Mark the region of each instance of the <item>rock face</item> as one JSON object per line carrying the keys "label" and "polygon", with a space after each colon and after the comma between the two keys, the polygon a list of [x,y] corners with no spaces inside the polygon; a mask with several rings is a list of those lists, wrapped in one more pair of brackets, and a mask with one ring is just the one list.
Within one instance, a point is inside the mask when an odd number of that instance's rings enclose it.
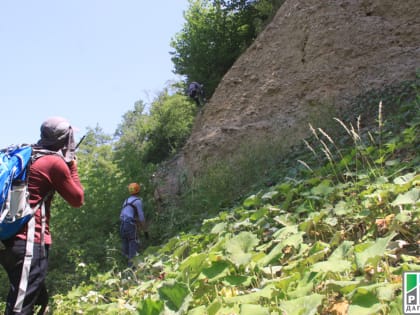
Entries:
{"label": "rock face", "polygon": [[352,101],[357,96],[372,90],[414,78],[420,67],[420,2],[416,0],[286,0],[272,21],[249,48],[235,63],[224,77],[210,100],[197,117],[192,134],[182,151],[163,176],[172,188],[163,185],[162,190],[169,194],[178,189],[173,180],[186,170],[193,172],[206,162],[228,156],[245,141],[260,141],[269,137],[284,139],[285,148],[302,140],[309,133],[308,122],[321,128],[335,116],[345,120],[344,113],[351,111]]}

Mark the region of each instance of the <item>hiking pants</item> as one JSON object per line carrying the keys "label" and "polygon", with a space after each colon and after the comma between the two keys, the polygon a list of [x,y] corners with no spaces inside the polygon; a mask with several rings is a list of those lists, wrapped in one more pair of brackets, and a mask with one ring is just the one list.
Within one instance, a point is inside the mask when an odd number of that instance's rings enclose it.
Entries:
{"label": "hiking pants", "polygon": [[[4,314],[7,315],[17,314],[21,315],[34,314],[34,305],[41,305],[43,310],[47,307],[48,301],[48,293],[45,285],[45,281],[48,265],[48,252],[49,246],[45,244],[45,251],[41,251],[41,244],[34,243],[34,249],[29,276],[26,294],[24,299],[22,311],[19,313],[14,313],[13,310],[17,297],[18,291],[26,248],[26,241],[18,239],[11,239],[3,242],[7,248],[0,251],[0,263],[7,272],[10,284],[10,288],[8,293],[6,309]],[[38,313],[42,315],[42,310]]]}
{"label": "hiking pants", "polygon": [[131,259],[137,254],[138,248],[137,237],[136,224],[134,218],[121,219],[120,231],[120,235],[122,240],[122,251],[124,255],[129,259],[129,264],[131,264]]}

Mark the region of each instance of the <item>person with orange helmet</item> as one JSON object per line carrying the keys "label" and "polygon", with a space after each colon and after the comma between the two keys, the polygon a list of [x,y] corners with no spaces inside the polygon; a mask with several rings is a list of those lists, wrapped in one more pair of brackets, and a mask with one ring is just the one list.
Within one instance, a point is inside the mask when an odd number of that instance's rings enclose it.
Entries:
{"label": "person with orange helmet", "polygon": [[139,196],[141,188],[140,183],[129,183],[128,187],[129,197],[125,199],[120,214],[120,234],[122,241],[122,253],[128,260],[128,266],[132,268],[133,264],[132,258],[137,254],[139,245],[138,243],[137,230],[140,229],[144,230],[146,238],[148,238],[148,234],[146,228],[145,219],[143,209],[143,204],[142,200]]}

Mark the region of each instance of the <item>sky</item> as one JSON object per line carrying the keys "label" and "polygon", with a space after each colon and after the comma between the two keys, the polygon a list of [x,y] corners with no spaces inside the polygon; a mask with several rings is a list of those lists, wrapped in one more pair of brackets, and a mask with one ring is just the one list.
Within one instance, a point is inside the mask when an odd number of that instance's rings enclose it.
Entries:
{"label": "sky", "polygon": [[49,117],[60,116],[68,119],[72,125],[79,129],[75,140],[80,139],[87,129],[99,127],[106,133],[112,135],[122,121],[122,116],[133,108],[136,101],[141,100],[148,104],[172,81],[182,79],[173,73],[170,42],[182,28],[185,22],[183,14],[188,8],[188,0],[169,0],[157,1],[135,0],[56,0],[24,1],[2,0],[0,4],[0,108],[1,114],[0,149],[12,144],[27,143],[35,143],[39,138],[40,125]]}

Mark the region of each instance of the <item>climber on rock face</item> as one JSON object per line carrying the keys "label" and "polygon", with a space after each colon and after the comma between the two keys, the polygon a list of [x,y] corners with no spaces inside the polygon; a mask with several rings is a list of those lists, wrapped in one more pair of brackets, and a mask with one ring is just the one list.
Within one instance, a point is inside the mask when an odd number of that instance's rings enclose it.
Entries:
{"label": "climber on rock face", "polygon": [[204,85],[197,82],[191,82],[188,88],[188,96],[194,100],[196,102],[197,106],[201,106],[204,104],[205,100],[203,86]]}

